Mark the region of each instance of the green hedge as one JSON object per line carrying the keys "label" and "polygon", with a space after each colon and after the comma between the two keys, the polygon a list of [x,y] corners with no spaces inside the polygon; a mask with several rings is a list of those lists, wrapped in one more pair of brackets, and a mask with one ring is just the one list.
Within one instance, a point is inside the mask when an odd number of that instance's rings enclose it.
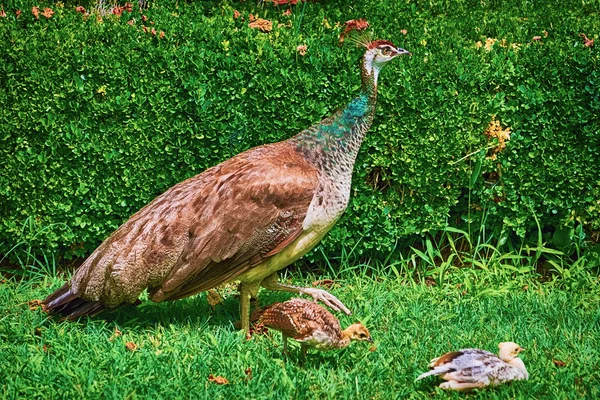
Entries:
{"label": "green hedge", "polygon": [[[282,15],[286,7],[258,6],[256,1],[156,1],[143,14],[136,10],[98,20],[75,11],[76,3],[11,2],[0,22],[0,252],[5,255],[18,243],[28,242],[34,252],[53,252],[62,257],[85,256],[137,209],[174,184],[255,145],[286,139],[345,104],[359,88],[358,63],[362,50],[337,44],[341,24],[352,18],[367,17],[378,37],[389,39],[413,52],[413,57],[394,62],[382,72],[377,117],[357,161],[350,208],[325,241],[325,251],[339,252],[340,242],[367,254],[386,252],[416,234],[485,219],[490,231],[503,229],[523,237],[536,228],[536,217],[549,234],[566,224],[582,224],[590,234],[600,229],[600,76],[598,47],[584,47],[581,32],[598,39],[600,24],[599,10],[586,2],[548,2],[540,8],[527,1],[363,1],[349,6],[347,1],[308,2],[293,7],[291,16]],[[513,134],[495,161],[486,157],[490,143],[483,133],[494,117]],[[273,31],[267,34],[248,28],[249,13],[273,21]],[[34,19],[31,6],[52,7],[54,16]],[[488,38],[499,39],[490,49],[476,46]],[[305,57],[295,50],[300,43],[309,46]],[[24,10],[17,19],[15,9]],[[234,19],[234,8],[242,14]]]}

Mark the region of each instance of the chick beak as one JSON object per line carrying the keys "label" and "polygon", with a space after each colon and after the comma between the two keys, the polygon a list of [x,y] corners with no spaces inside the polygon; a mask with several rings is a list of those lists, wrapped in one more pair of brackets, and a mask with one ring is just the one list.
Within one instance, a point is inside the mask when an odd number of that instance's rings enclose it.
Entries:
{"label": "chick beak", "polygon": [[526,350],[522,347],[520,347],[519,346],[518,353],[523,352]]}
{"label": "chick beak", "polygon": [[370,343],[374,343],[374,341],[370,335],[366,340],[367,341]]}

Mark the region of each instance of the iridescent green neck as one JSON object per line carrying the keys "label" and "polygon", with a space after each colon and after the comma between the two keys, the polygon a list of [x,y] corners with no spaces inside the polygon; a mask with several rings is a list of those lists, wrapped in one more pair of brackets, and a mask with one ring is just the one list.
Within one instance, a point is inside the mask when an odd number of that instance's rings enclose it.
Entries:
{"label": "iridescent green neck", "polygon": [[361,71],[361,93],[348,104],[345,109],[336,112],[331,116],[301,132],[290,140],[307,158],[315,163],[320,169],[325,170],[341,163],[347,168],[352,167],[363,139],[373,120],[376,106],[378,68],[374,68],[368,53],[364,56]]}

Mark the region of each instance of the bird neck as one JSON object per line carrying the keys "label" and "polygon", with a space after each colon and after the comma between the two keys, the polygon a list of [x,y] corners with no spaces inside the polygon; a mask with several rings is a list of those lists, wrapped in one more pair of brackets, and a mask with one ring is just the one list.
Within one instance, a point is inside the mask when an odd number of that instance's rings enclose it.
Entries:
{"label": "bird neck", "polygon": [[348,328],[345,328],[347,329],[341,331],[341,334],[339,339],[337,343],[337,347],[340,348],[344,348],[348,346],[351,342],[351,335],[352,335]]}
{"label": "bird neck", "polygon": [[351,100],[344,109],[335,113],[331,116],[303,131],[290,140],[295,143],[297,149],[311,161],[322,171],[338,172],[351,178],[353,165],[363,140],[372,123],[376,108],[377,92],[377,79],[380,67],[374,64],[369,51],[363,58],[361,73],[361,91],[358,96]]}

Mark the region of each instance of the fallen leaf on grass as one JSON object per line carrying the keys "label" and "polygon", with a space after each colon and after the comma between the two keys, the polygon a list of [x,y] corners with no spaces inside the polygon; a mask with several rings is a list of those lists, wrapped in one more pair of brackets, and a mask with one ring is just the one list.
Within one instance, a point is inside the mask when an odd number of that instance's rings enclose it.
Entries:
{"label": "fallen leaf on grass", "polygon": [[253,380],[252,379],[252,371],[251,367],[249,367],[245,370],[246,380],[247,381]]}
{"label": "fallen leaf on grass", "polygon": [[2,10],[0,10],[0,17],[5,17],[7,16],[6,13],[2,7]]}
{"label": "fallen leaf on grass", "polygon": [[35,19],[39,19],[40,10],[39,7],[35,6],[33,6],[32,9],[32,14],[34,15]]}
{"label": "fallen leaf on grass", "polygon": [[370,26],[368,22],[369,21],[367,21],[363,19],[358,19],[356,20],[350,20],[346,22],[345,23],[345,28],[343,32],[341,34],[339,39],[339,43],[343,43],[345,39],[346,35],[355,30],[356,30],[360,31],[365,30]]}
{"label": "fallen leaf on grass", "polygon": [[374,345],[372,345],[369,349],[370,352],[375,352],[377,349],[378,348]]}
{"label": "fallen leaf on grass", "polygon": [[229,384],[229,381],[225,378],[221,376],[216,376],[216,378],[213,374],[209,374],[208,380],[211,382],[221,385]]}
{"label": "fallen leaf on grass", "polygon": [[134,351],[136,351],[137,347],[137,345],[133,342],[127,342],[125,345],[126,349],[133,352]]}
{"label": "fallen leaf on grass", "polygon": [[248,26],[253,29],[257,29],[261,31],[261,32],[268,33],[272,31],[272,22],[268,20],[266,20],[262,18],[257,18],[252,22],[250,22]]}
{"label": "fallen leaf on grass", "polygon": [[564,361],[556,359],[554,359],[552,360],[555,366],[560,368],[561,367],[565,367],[566,365],[566,363]]}
{"label": "fallen leaf on grass", "polygon": [[38,308],[43,306],[43,304],[41,300],[34,299],[29,301],[28,304],[30,311],[33,311],[37,309]]}
{"label": "fallen leaf on grass", "polygon": [[43,346],[43,352],[47,353],[50,347],[49,345],[45,344]]}
{"label": "fallen leaf on grass", "polygon": [[234,19],[237,19],[241,17],[241,13],[239,11],[235,10],[234,11],[233,15]]}

